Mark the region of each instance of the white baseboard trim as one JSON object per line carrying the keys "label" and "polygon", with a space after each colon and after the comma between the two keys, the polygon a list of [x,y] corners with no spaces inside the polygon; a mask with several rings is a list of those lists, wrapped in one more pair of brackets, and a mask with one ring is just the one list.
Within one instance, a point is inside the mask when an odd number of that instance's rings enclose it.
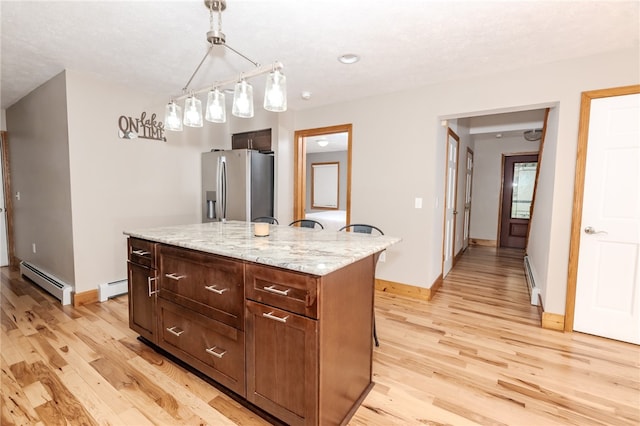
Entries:
{"label": "white baseboard trim", "polygon": [[49,274],[43,271],[36,266],[27,262],[23,261],[20,264],[20,270],[22,275],[28,278],[56,298],[61,301],[62,305],[67,305],[71,304],[71,296],[73,288],[72,286]]}
{"label": "white baseboard trim", "polygon": [[537,306],[539,303],[539,296],[540,292],[538,287],[536,285],[534,277],[533,272],[530,265],[528,256],[524,256],[524,262],[525,276],[530,295],[530,303]]}
{"label": "white baseboard trim", "polygon": [[121,280],[112,282],[99,285],[98,293],[100,302],[104,302],[111,298],[128,292],[128,279]]}

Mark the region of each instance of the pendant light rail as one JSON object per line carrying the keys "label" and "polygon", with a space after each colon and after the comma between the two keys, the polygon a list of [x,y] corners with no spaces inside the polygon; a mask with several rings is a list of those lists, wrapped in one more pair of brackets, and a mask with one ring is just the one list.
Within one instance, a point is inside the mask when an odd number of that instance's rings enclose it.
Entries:
{"label": "pendant light rail", "polygon": [[192,95],[195,95],[210,91],[216,88],[221,88],[238,82],[242,80],[254,77],[274,71],[278,70],[279,71],[285,67],[280,61],[273,62],[275,63],[259,66],[254,69],[243,73],[239,77],[235,77],[220,81],[218,81],[212,84],[196,90],[190,90],[184,89],[184,93],[182,95],[170,97],[172,100],[177,101],[183,100]]}

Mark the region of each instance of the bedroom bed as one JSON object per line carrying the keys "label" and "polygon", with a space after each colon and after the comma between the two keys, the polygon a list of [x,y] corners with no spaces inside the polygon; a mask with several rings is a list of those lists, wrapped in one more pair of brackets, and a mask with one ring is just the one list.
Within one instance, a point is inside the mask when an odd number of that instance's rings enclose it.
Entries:
{"label": "bedroom bed", "polygon": [[327,210],[325,211],[319,211],[305,214],[305,218],[315,220],[319,222],[323,225],[325,230],[329,230],[338,231],[342,227],[346,225],[346,210]]}

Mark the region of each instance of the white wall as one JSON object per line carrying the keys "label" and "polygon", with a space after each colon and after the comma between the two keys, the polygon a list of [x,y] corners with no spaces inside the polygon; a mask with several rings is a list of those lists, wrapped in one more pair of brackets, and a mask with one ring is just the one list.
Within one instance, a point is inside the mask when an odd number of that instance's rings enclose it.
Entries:
{"label": "white wall", "polygon": [[[70,189],[69,156],[65,78],[65,73],[60,73],[7,109],[7,122],[9,141],[9,157],[13,203],[13,222],[15,255],[20,259],[31,263],[61,280],[70,284],[75,282],[73,254],[71,194]],[[20,200],[14,196],[19,192]]]}
{"label": "white wall", "polygon": [[[548,304],[554,307],[554,313],[564,313],[564,307],[566,292],[559,294],[560,284],[566,286],[566,277],[554,276],[550,277],[548,273],[552,259],[549,255],[553,242],[552,238],[556,233],[560,235],[568,234],[570,225],[559,224],[553,220],[554,196],[554,187],[557,174],[556,163],[561,169],[563,164],[575,165],[575,160],[555,161],[558,157],[560,108],[555,107],[550,109],[546,129],[545,139],[539,162],[540,172],[536,189],[536,196],[533,214],[530,224],[530,233],[526,251],[529,257],[530,268],[536,285],[539,289],[545,310],[549,311]],[[561,258],[556,269],[568,264],[568,245],[566,249],[566,257]],[[558,280],[556,286],[552,285],[549,292],[546,285],[553,280]],[[553,230],[554,226],[567,226],[566,230],[561,228],[559,232]],[[570,180],[568,175],[564,174],[562,179]],[[557,256],[565,256],[562,252]]]}
{"label": "white wall", "polygon": [[475,162],[473,181],[473,190],[471,224],[470,234],[471,238],[496,241],[498,232],[500,197],[502,178],[502,154],[513,154],[538,152],[540,142],[527,142],[523,136],[514,136],[498,139],[491,135],[474,136],[475,146],[474,158]]}
{"label": "white wall", "polygon": [[[441,272],[442,246],[442,201],[444,194],[444,139],[440,119],[472,116],[490,112],[497,113],[513,109],[533,109],[559,105],[559,119],[556,126],[557,140],[548,142],[556,146],[545,150],[543,161],[550,167],[549,178],[544,187],[547,194],[536,201],[536,207],[547,215],[549,227],[541,225],[539,235],[530,242],[531,255],[545,257],[539,263],[543,269],[537,271],[545,289],[545,311],[562,314],[564,310],[569,243],[580,97],[582,91],[633,84],[638,84],[640,57],[637,48],[584,58],[575,59],[431,86],[298,112],[295,119],[295,129],[305,129],[346,123],[353,123],[352,194],[352,221],[364,221],[380,224],[387,234],[402,237],[402,242],[388,250],[386,263],[378,264],[377,276],[382,279],[426,287],[430,286]],[[413,209],[413,198],[420,195],[425,201],[423,209]],[[385,194],[386,207],[380,209],[379,193]],[[380,119],[380,111],[385,111],[384,119]],[[387,105],[397,105],[393,110]],[[547,249],[538,251],[537,246]],[[543,266],[548,258],[548,267]]]}
{"label": "white wall", "polygon": [[141,138],[129,140],[118,138],[118,120],[121,115],[139,117],[143,111],[149,116],[156,112],[159,122],[164,120],[164,99],[107,82],[94,76],[67,70],[67,100],[69,136],[70,181],[72,204],[75,277],[75,292],[82,292],[97,288],[100,284],[126,278],[126,238],[123,234],[124,230],[163,225],[191,223],[199,221],[200,211],[199,207],[200,181],[199,165],[203,144],[199,138],[205,134],[190,128],[179,137],[169,134],[166,142]]}

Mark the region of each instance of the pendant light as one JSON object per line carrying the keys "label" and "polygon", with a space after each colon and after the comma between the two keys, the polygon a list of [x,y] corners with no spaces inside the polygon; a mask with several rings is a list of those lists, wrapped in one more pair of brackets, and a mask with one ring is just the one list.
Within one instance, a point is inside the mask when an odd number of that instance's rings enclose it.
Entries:
{"label": "pendant light", "polygon": [[242,118],[251,118],[254,116],[253,99],[253,87],[243,79],[235,84],[232,113],[235,116]]}
{"label": "pendant light", "polygon": [[190,127],[203,127],[202,108],[201,101],[192,94],[185,101],[185,108],[184,113],[183,124]]}
{"label": "pendant light", "polygon": [[226,123],[225,94],[219,91],[217,87],[208,93],[205,120],[215,123]]}
{"label": "pendant light", "polygon": [[175,131],[183,131],[182,118],[181,120],[182,112],[182,108],[178,105],[172,100],[165,106],[165,129]]}
{"label": "pendant light", "polygon": [[287,110],[286,77],[278,70],[274,70],[268,75],[267,79],[263,106],[265,110],[276,112],[282,112]]}
{"label": "pendant light", "polygon": [[[264,103],[265,110],[277,112],[287,111],[287,102],[286,79],[282,72],[283,64],[277,61],[266,66],[262,66],[226,44],[226,36],[222,30],[222,13],[226,8],[226,0],[204,0],[205,7],[209,10],[210,30],[205,34],[209,45],[207,51],[182,90],[182,95],[174,97],[166,107],[165,114],[165,130],[183,131],[183,125],[191,127],[203,127],[202,105],[200,100],[195,96],[201,93],[208,92],[205,119],[214,123],[226,123],[225,94],[219,89],[235,83],[232,113],[236,117],[249,118],[254,117],[253,94],[253,87],[245,80],[259,75],[268,74],[267,78]],[[248,71],[242,72],[240,81],[235,77],[220,81],[216,81],[214,89],[210,86],[193,91],[189,89],[190,84],[207,58],[211,56],[212,51],[215,46],[221,46],[240,56],[253,64],[255,68]],[[181,121],[182,109],[173,101],[178,101],[185,100],[184,115]]]}

